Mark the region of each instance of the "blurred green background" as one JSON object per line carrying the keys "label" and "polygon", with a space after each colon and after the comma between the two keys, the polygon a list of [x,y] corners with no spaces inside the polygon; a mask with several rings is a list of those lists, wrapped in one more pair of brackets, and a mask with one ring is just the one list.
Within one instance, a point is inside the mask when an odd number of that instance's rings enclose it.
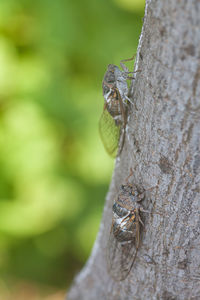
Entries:
{"label": "blurred green background", "polygon": [[103,107],[101,84],[103,76],[109,63],[119,64],[120,59],[129,58],[136,52],[144,11],[144,0],[138,0],[58,0],[54,1],[40,0],[0,0],[0,300],[15,299],[47,299],[55,300],[62,299],[75,274],[81,269],[89,255],[97,233],[114,162],[105,152],[98,133],[98,123]]}

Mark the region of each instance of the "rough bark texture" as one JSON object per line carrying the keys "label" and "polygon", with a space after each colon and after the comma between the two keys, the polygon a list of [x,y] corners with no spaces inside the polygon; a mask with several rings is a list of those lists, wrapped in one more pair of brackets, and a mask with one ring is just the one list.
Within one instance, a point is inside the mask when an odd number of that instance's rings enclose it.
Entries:
{"label": "rough bark texture", "polygon": [[[116,161],[115,170],[106,202],[100,230],[90,258],[81,273],[76,277],[67,297],[68,300],[133,299],[185,299],[200,299],[200,151],[200,4],[199,0],[166,1],[158,0],[147,1],[143,28],[138,49],[136,68],[141,70],[131,88],[131,96],[135,103],[135,107],[130,105],[125,145],[121,155]],[[112,216],[112,203],[118,192],[121,185],[130,171],[131,166],[135,174],[131,178],[133,183],[137,184],[146,190],[152,187],[158,186],[149,192],[142,205],[153,213],[144,216],[145,224],[141,243],[136,260],[129,275],[124,281],[116,282],[111,278],[107,271],[106,250]]]}

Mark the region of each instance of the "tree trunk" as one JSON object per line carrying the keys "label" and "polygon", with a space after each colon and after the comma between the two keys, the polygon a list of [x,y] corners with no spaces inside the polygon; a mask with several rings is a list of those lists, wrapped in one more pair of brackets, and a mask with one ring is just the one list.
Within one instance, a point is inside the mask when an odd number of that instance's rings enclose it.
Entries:
{"label": "tree trunk", "polygon": [[[144,23],[139,43],[135,69],[142,70],[136,74],[136,79],[131,85],[130,96],[135,105],[130,105],[128,109],[128,120],[125,143],[122,153],[116,160],[116,165],[106,202],[103,216],[98,236],[91,255],[85,267],[75,279],[74,283],[67,296],[67,300],[74,300],[149,299],[185,299],[200,299],[200,168],[200,21],[200,0],[167,1],[153,0],[146,3]],[[133,183],[148,191],[142,205],[152,214],[144,214],[144,226],[141,240],[136,259],[132,268],[126,279],[118,282],[112,279],[107,270],[107,262],[106,255],[112,219],[112,206],[121,185],[130,172],[132,166],[133,176],[129,179]]]}

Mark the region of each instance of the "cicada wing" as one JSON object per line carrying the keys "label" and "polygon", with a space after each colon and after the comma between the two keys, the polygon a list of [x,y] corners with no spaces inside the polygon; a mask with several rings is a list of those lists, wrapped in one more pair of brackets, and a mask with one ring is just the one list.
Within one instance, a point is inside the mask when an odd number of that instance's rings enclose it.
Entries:
{"label": "cicada wing", "polygon": [[112,278],[116,281],[121,281],[125,279],[128,275],[133,265],[136,258],[137,253],[137,249],[135,246],[135,239],[131,241],[129,241],[119,242],[114,236],[111,228],[107,249],[107,259],[108,271]]}
{"label": "cicada wing", "polygon": [[120,136],[121,128],[120,124],[116,124],[116,122],[107,110],[108,109],[104,109],[99,122],[99,133],[105,148],[109,155],[115,158],[118,152],[118,148]]}

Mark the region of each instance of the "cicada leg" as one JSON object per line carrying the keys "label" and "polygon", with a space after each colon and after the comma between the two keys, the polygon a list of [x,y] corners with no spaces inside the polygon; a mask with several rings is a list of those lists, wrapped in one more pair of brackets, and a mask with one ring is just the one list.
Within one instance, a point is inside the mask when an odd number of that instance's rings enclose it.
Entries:
{"label": "cicada leg", "polygon": [[131,61],[134,60],[134,59],[136,55],[135,53],[133,56],[134,57],[132,57],[128,59],[124,59],[120,61],[120,65],[123,70],[128,73],[129,73],[129,70],[128,69],[123,62]]}

